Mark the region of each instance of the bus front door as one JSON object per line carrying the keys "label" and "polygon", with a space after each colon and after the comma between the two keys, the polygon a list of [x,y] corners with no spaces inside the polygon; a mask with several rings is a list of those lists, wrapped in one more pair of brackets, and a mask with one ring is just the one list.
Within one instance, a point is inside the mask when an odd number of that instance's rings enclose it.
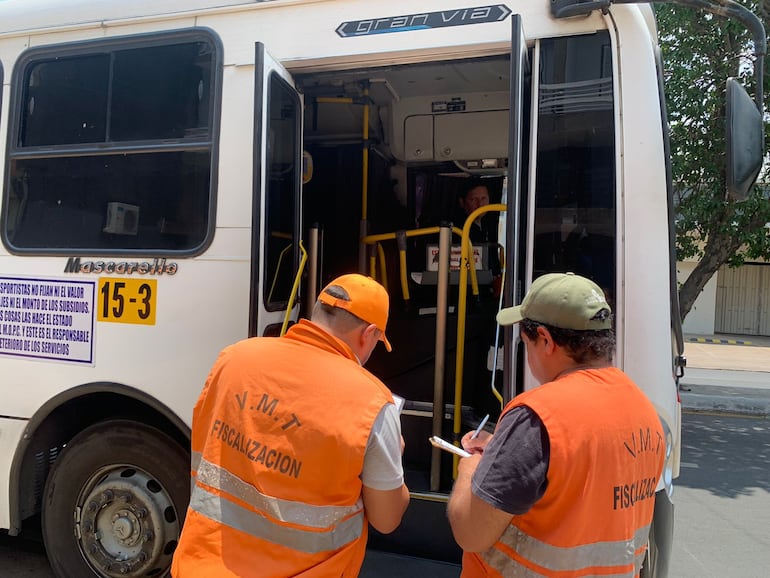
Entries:
{"label": "bus front door", "polygon": [[269,55],[262,43],[255,43],[255,79],[251,267],[249,326],[249,336],[278,335],[284,330],[289,316],[296,318],[297,305],[295,280],[301,271],[300,212],[302,173],[302,148],[301,144],[302,108],[301,100],[287,71]]}

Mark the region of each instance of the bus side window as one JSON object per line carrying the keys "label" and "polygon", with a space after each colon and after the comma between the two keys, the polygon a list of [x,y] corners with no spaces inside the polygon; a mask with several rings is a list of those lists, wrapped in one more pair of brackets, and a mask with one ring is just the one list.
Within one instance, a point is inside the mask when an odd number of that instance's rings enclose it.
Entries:
{"label": "bus side window", "polygon": [[62,145],[105,141],[107,98],[107,82],[109,59],[107,55],[100,54],[73,58],[66,58],[38,63],[28,68],[25,90],[25,107],[22,113],[22,129],[19,144],[24,147]]}
{"label": "bus side window", "polygon": [[8,199],[6,223],[6,229],[9,237],[13,238],[17,229],[18,225],[24,214],[26,207],[28,195],[28,183],[26,174],[23,172],[11,180]]}
{"label": "bus side window", "polygon": [[204,246],[215,193],[211,189],[214,158],[214,74],[219,63],[215,42],[205,33],[190,31],[167,36],[126,38],[96,41],[62,49],[58,46],[31,48],[20,62],[18,78],[20,99],[13,106],[19,111],[9,148],[11,193],[5,235],[11,246],[22,250],[53,251],[136,250],[191,251]]}
{"label": "bus side window", "polygon": [[[202,101],[202,70],[196,65],[198,44],[188,43],[159,48],[153,47],[122,51],[115,53],[112,89],[112,116],[110,128],[110,138],[116,141],[181,138],[186,136],[188,130],[205,132],[208,124],[208,110],[199,110],[199,105]],[[177,63],[172,68],[168,62]]]}

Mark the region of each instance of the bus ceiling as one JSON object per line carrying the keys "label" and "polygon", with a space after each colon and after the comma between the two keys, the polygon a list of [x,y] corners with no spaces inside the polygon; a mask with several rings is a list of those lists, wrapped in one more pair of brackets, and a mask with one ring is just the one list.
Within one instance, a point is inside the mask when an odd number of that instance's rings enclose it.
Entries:
{"label": "bus ceiling", "polygon": [[314,73],[294,74],[298,87],[303,92],[326,97],[339,96],[362,97],[364,85],[369,88],[368,98],[377,106],[415,97],[435,96],[452,93],[487,92],[507,89],[509,72],[508,55],[502,55],[456,60],[443,60],[420,64],[403,64],[381,67]]}
{"label": "bus ceiling", "polygon": [[[756,15],[743,6],[731,0],[654,0],[658,3],[670,3],[705,11],[727,19],[739,20],[751,32],[754,48],[755,106],[751,106],[750,98],[743,87],[734,79],[728,78],[726,92],[726,140],[727,198],[738,201],[745,200],[759,173],[763,162],[764,150],[763,109],[763,72],[767,41],[763,24]],[[566,18],[586,15],[596,10],[606,11],[612,4],[650,4],[642,0],[551,0],[551,13],[556,18]]]}
{"label": "bus ceiling", "polygon": [[383,145],[389,158],[404,162],[451,162],[463,173],[502,174],[505,170],[508,145],[507,125],[509,101],[510,55],[502,54],[497,56],[328,72],[294,75],[298,88],[304,95],[309,117],[304,141],[317,146],[361,142],[362,104],[372,105],[370,120],[372,133],[369,137],[377,152],[377,145]]}

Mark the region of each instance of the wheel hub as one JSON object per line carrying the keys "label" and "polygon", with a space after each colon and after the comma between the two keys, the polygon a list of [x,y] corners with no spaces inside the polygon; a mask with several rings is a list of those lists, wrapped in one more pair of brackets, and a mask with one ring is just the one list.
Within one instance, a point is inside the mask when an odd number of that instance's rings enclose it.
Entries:
{"label": "wheel hub", "polygon": [[178,519],[170,497],[160,484],[146,473],[134,468],[120,467],[94,477],[91,483],[86,485],[79,504],[79,523],[77,527],[77,535],[82,554],[91,566],[102,575],[110,577],[145,576],[155,568],[166,568],[170,562],[179,528]]}
{"label": "wheel hub", "polygon": [[140,524],[139,520],[131,510],[121,510],[113,515],[112,520],[112,531],[117,540],[126,546],[133,546],[138,542],[140,535]]}

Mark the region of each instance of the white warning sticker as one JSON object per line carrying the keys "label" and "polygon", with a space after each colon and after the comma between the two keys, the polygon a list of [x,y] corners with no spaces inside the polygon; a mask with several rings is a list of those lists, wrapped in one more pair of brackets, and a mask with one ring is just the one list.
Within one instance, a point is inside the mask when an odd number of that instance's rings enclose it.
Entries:
{"label": "white warning sticker", "polygon": [[7,277],[0,276],[0,355],[39,358],[88,364],[93,363],[93,346],[95,281],[74,281],[58,279]]}

